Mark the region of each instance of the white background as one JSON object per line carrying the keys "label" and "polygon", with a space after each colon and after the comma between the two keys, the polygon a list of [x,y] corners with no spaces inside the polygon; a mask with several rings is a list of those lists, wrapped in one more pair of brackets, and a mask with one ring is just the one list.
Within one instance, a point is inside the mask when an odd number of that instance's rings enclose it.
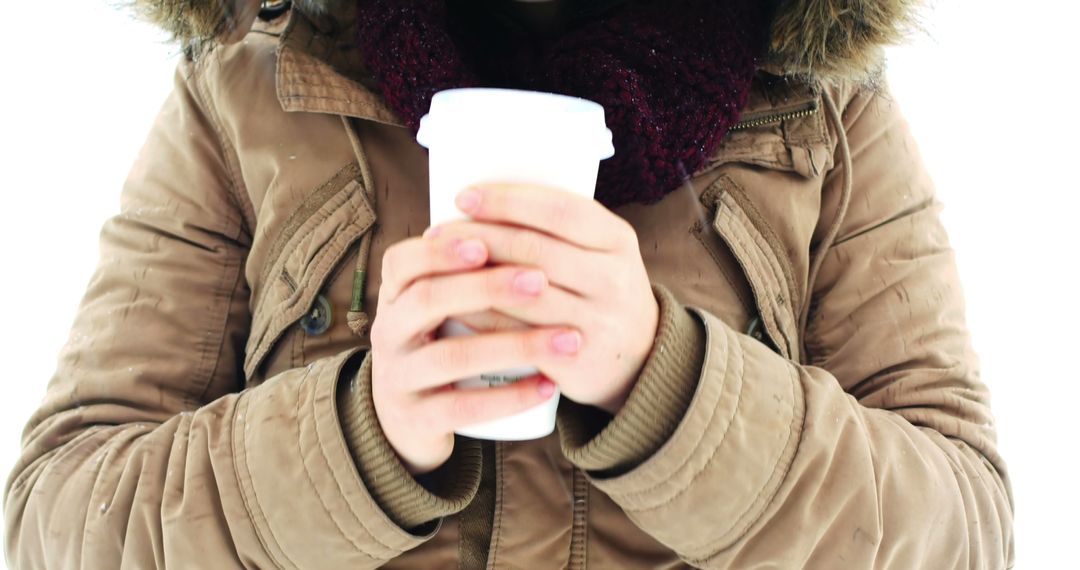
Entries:
{"label": "white background", "polygon": [[[1080,12],[1077,3],[1058,1],[951,0],[926,14],[926,33],[890,52],[892,89],[913,126],[946,207],[945,220],[956,248],[969,302],[969,322],[983,360],[983,377],[993,391],[1002,451],[1010,464],[1017,504],[1019,568],[1055,568],[1076,564],[1080,481],[1074,469],[1080,411],[1080,373],[1076,370],[1080,317],[1076,266],[1080,263],[1080,160],[1076,30]],[[17,454],[21,427],[40,400],[97,256],[97,236],[102,220],[118,210],[118,192],[159,105],[170,89],[177,52],[149,27],[110,7],[116,1],[12,2],[5,4],[6,29],[0,36],[3,70],[0,106],[0,268],[0,472],[7,473]]]}

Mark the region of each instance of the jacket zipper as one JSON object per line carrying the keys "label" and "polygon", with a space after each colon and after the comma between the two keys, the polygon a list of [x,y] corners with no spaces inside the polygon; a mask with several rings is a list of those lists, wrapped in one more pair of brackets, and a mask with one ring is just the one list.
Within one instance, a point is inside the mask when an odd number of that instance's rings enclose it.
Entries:
{"label": "jacket zipper", "polygon": [[819,111],[819,105],[816,99],[789,109],[778,111],[770,111],[761,113],[751,114],[745,117],[735,125],[729,128],[729,132],[743,130],[763,126],[769,124],[810,116]]}
{"label": "jacket zipper", "polygon": [[585,570],[587,565],[587,520],[589,483],[585,475],[580,469],[574,468],[572,472],[572,486],[573,494],[571,539],[568,566],[568,570]]}

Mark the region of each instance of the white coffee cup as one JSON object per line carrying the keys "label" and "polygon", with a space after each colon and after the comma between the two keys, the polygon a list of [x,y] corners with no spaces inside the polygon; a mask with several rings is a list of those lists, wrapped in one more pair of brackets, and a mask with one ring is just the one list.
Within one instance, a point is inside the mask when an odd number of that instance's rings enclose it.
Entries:
{"label": "white coffee cup", "polygon": [[[594,195],[599,162],[614,155],[611,132],[606,126],[603,107],[597,103],[578,98],[539,92],[483,88],[445,90],[434,95],[429,113],[421,121],[417,141],[429,149],[430,207],[432,226],[465,217],[455,205],[456,194],[468,187],[493,182],[527,183],[566,190],[590,198]],[[547,402],[522,413],[458,430],[459,434],[477,438],[506,441],[536,439],[553,433],[559,396],[557,391]],[[536,367],[521,367],[459,380],[455,386],[460,389],[481,389],[538,374]],[[475,333],[463,324],[449,319],[440,329],[439,336],[461,336]]]}

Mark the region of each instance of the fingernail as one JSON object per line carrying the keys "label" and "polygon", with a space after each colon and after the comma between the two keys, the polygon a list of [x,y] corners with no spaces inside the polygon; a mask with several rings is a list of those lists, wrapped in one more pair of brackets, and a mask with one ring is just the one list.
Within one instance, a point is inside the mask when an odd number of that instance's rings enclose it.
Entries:
{"label": "fingernail", "polygon": [[551,380],[545,377],[540,379],[537,384],[537,388],[540,395],[545,398],[551,397],[555,392],[556,386]]}
{"label": "fingernail", "polygon": [[576,354],[580,348],[581,342],[581,335],[576,331],[566,331],[555,335],[550,342],[555,351],[564,354]]}
{"label": "fingernail", "polygon": [[516,275],[513,282],[513,286],[516,291],[523,294],[534,295],[539,294],[545,284],[546,280],[544,274],[538,271],[523,271]]}
{"label": "fingernail", "polygon": [[475,240],[470,240],[458,244],[455,248],[457,254],[465,263],[474,264],[479,262],[483,259],[484,251],[482,244]]}
{"label": "fingernail", "polygon": [[479,193],[473,190],[466,190],[458,194],[455,201],[457,207],[465,213],[473,213],[478,207],[481,200]]}
{"label": "fingernail", "polygon": [[434,238],[438,236],[442,231],[441,226],[431,226],[425,230],[422,236],[424,238]]}

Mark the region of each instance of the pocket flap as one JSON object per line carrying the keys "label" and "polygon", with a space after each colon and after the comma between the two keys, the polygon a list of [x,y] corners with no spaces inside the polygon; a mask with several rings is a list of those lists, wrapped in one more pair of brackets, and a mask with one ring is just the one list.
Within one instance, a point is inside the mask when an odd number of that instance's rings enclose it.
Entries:
{"label": "pocket flap", "polygon": [[251,378],[276,341],[286,329],[305,315],[333,270],[347,253],[352,245],[375,225],[376,214],[365,193],[358,165],[354,163],[340,172],[329,182],[312,193],[285,225],[268,258],[257,300],[253,306],[253,322],[245,353],[244,371],[247,378]]}
{"label": "pocket flap", "polygon": [[777,103],[762,96],[752,99],[737,125],[733,127],[709,161],[709,168],[733,162],[740,162],[775,170],[796,173],[806,178],[821,176],[832,167],[833,158],[830,152],[830,139],[822,110],[821,96],[808,90],[789,90],[772,94]]}
{"label": "pocket flap", "polygon": [[728,246],[742,268],[750,285],[765,331],[773,343],[786,358],[798,361],[801,345],[799,338],[797,311],[799,300],[790,264],[786,262],[778,238],[764,225],[754,221],[761,217],[741,188],[729,176],[723,175],[714,183],[715,193],[712,198],[716,208],[712,227]]}

